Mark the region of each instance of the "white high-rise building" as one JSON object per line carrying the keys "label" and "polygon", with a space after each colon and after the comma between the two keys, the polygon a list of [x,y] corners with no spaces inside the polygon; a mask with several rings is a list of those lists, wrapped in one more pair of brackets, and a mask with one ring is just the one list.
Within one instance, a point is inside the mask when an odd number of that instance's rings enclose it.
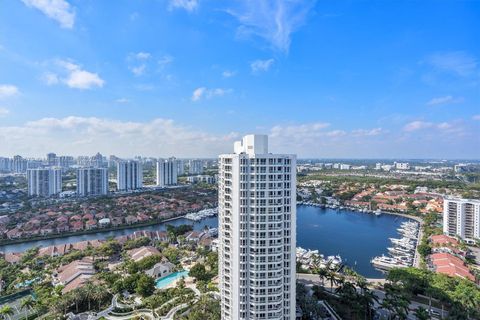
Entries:
{"label": "white high-rise building", "polygon": [[177,175],[184,175],[185,173],[185,168],[184,161],[181,159],[177,159]]}
{"label": "white high-rise building", "polygon": [[189,160],[189,174],[202,174],[203,172],[203,161],[198,159],[191,159],[193,160]]}
{"label": "white high-rise building", "polygon": [[264,135],[248,135],[234,144],[234,153],[220,155],[219,160],[219,271],[222,320],[243,320],[260,319],[295,320],[296,260],[296,156],[290,155],[272,154],[268,152],[268,137]]}
{"label": "white high-rise building", "polygon": [[108,194],[108,170],[105,168],[81,168],[77,170],[77,195],[82,196],[89,196],[104,195]]}
{"label": "white high-rise building", "polygon": [[156,170],[157,174],[157,186],[161,186],[160,187],[176,185],[177,183],[177,164],[175,158],[170,158],[166,160],[160,158],[157,162],[157,166]]}
{"label": "white high-rise building", "polygon": [[480,200],[461,199],[445,198],[444,201],[443,224],[443,232],[448,235],[453,236],[457,236],[469,242],[475,242],[475,239],[480,239]]}
{"label": "white high-rise building", "polygon": [[142,164],[137,161],[118,161],[117,164],[117,189],[121,191],[126,191],[139,189],[143,187],[143,173]]}
{"label": "white high-rise building", "polygon": [[27,169],[28,196],[37,196],[46,197],[54,195],[60,193],[62,190],[62,173],[61,169],[53,169]]}

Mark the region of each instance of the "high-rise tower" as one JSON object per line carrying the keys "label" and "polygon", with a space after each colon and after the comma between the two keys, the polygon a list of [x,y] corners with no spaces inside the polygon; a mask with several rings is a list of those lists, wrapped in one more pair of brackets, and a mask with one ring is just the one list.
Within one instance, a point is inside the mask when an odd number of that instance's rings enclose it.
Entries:
{"label": "high-rise tower", "polygon": [[268,153],[268,137],[264,135],[248,135],[234,144],[234,153],[220,155],[219,172],[219,270],[222,319],[227,320],[267,319],[284,320],[295,320],[295,295],[296,285],[295,281],[296,219],[296,156],[275,154]]}

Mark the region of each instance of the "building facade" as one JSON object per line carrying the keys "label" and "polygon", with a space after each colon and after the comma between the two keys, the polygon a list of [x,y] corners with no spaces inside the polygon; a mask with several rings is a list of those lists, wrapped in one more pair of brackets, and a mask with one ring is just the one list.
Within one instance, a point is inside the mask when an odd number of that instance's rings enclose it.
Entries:
{"label": "building facade", "polygon": [[54,195],[62,192],[62,173],[61,169],[28,169],[27,172],[28,196],[37,196],[46,197]]}
{"label": "building facade", "polygon": [[77,170],[77,195],[82,196],[93,196],[104,195],[108,194],[108,170],[105,168],[81,168]]}
{"label": "building facade", "polygon": [[117,164],[117,189],[120,191],[126,191],[139,189],[143,187],[143,171],[142,164],[137,161],[118,161]]}
{"label": "building facade", "polygon": [[203,172],[203,161],[198,159],[191,159],[193,160],[189,160],[189,174],[202,174]]}
{"label": "building facade", "polygon": [[480,200],[461,199],[445,198],[444,201],[443,224],[443,230],[445,234],[459,237],[469,242],[475,242],[476,239],[480,239]]}
{"label": "building facade", "polygon": [[172,186],[177,184],[177,162],[175,158],[171,158],[166,160],[160,158],[157,162],[156,173],[157,171],[157,186],[163,187],[166,186]]}
{"label": "building facade", "polygon": [[264,135],[249,135],[234,144],[234,153],[219,156],[219,271],[222,319],[227,320],[267,319],[272,320],[295,320],[296,261],[295,257],[296,243],[296,156],[290,155],[268,154],[268,137]]}

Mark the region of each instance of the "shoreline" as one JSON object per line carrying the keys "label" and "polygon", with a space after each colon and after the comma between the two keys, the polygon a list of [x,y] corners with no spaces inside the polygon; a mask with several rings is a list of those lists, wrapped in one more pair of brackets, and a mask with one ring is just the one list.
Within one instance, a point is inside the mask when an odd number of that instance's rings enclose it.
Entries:
{"label": "shoreline", "polygon": [[182,215],[170,218],[159,220],[153,220],[145,222],[133,224],[128,224],[117,226],[113,226],[101,228],[97,228],[93,229],[74,232],[57,233],[41,236],[36,236],[25,238],[16,239],[0,240],[0,247],[18,244],[47,240],[63,238],[74,236],[79,236],[91,234],[101,233],[105,233],[109,232],[136,228],[162,224],[180,219],[185,218],[186,214],[182,214]]}

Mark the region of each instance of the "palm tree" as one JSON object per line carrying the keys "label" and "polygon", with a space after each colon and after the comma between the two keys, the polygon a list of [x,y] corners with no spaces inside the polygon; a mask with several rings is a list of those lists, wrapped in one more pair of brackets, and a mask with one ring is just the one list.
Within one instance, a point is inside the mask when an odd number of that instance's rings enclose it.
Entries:
{"label": "palm tree", "polygon": [[87,284],[80,289],[82,289],[81,292],[82,292],[84,297],[87,301],[88,305],[88,311],[92,310],[91,309],[91,302],[94,298],[95,300],[95,287],[92,282],[87,282]]}
{"label": "palm tree", "polygon": [[335,271],[329,270],[326,277],[330,282],[331,286],[330,288],[331,290],[329,291],[333,291],[333,284],[336,283],[337,283],[337,275]]}
{"label": "palm tree", "polygon": [[4,305],[1,309],[0,307],[0,315],[2,318],[3,319],[10,319],[10,315],[11,317],[14,313],[14,311],[12,307],[8,305]]}
{"label": "palm tree", "polygon": [[28,310],[32,309],[36,304],[36,301],[31,297],[33,296],[29,296],[23,299],[22,298],[20,305],[21,309],[27,311],[25,314],[25,319],[29,318],[28,317]]}
{"label": "palm tree", "polygon": [[326,277],[328,276],[329,272],[326,268],[321,268],[318,270],[318,274],[322,283],[322,287],[324,287],[324,282]]}
{"label": "palm tree", "polygon": [[429,312],[424,308],[420,306],[415,311],[415,315],[418,320],[429,320],[430,318]]}
{"label": "palm tree", "polygon": [[106,290],[99,286],[94,286],[93,288],[93,292],[92,297],[95,302],[95,299],[98,303],[98,310],[100,310],[101,304],[103,302],[107,299],[110,295],[107,290]]}

